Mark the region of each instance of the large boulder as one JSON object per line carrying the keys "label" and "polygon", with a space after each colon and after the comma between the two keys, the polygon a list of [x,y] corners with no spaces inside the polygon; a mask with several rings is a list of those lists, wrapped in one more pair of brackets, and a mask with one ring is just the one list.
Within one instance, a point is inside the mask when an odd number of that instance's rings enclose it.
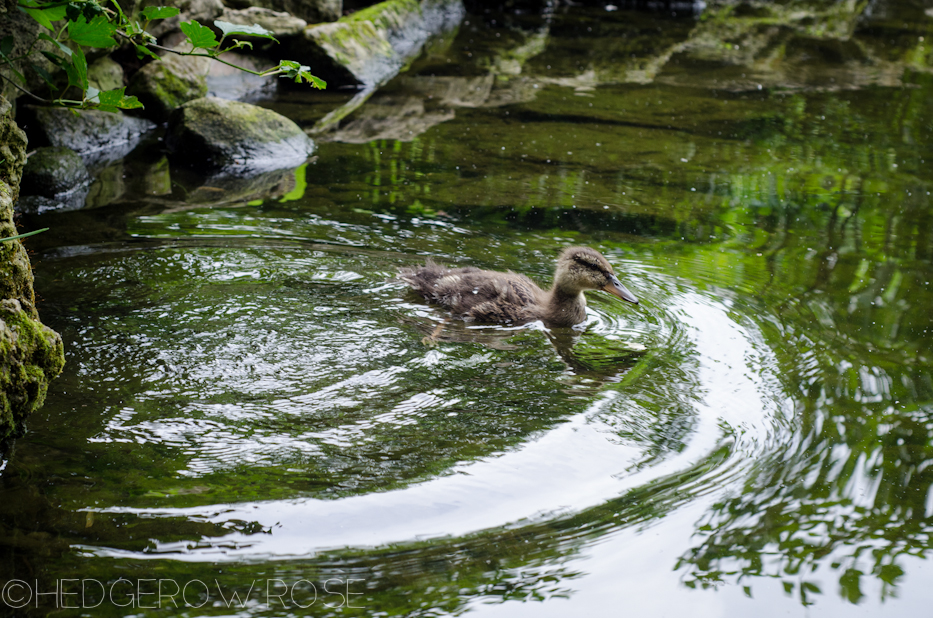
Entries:
{"label": "large boulder", "polygon": [[121,158],[136,146],[144,134],[156,126],[151,121],[122,114],[92,110],[85,110],[77,114],[66,108],[28,106],[21,111],[20,120],[27,133],[31,145],[69,148],[82,156],[88,165],[95,165]]}
{"label": "large boulder", "polygon": [[250,104],[210,97],[190,101],[174,112],[170,119],[165,142],[175,160],[192,167],[209,171],[219,171],[232,175],[248,175],[300,165],[314,151],[314,143],[297,124],[275,112]]}
{"label": "large boulder", "polygon": [[[60,372],[64,364],[62,338],[39,322],[35,306],[32,272],[28,256],[19,239],[0,243],[0,440],[23,433],[25,418],[42,404],[50,381]],[[0,237],[10,237],[19,233],[13,221],[13,204],[18,191],[22,167],[26,159],[26,136],[12,121],[10,104],[0,95]],[[0,455],[4,449],[0,444]]]}
{"label": "large boulder", "polygon": [[[138,71],[132,78],[126,93],[135,96],[144,104],[146,116],[158,122],[165,122],[175,109],[187,102],[205,96],[208,90],[206,77],[210,69],[211,60],[203,57],[178,55],[173,53],[167,53],[161,60],[151,62]],[[191,47],[182,47],[178,50],[187,50]]]}
{"label": "large boulder", "polygon": [[461,0],[387,0],[341,19],[337,22],[310,26],[304,31],[304,37],[294,42],[290,50],[295,59],[312,67],[313,72],[335,86],[350,85],[361,87],[374,87],[384,83],[393,77],[421,51],[422,47],[431,37],[445,33],[457,27],[466,13]]}

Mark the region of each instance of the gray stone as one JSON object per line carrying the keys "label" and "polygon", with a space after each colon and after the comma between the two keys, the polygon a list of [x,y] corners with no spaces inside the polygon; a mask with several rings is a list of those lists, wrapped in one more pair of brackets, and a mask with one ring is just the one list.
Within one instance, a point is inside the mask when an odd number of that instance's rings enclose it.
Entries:
{"label": "gray stone", "polygon": [[[219,19],[233,24],[249,26],[256,25],[274,33],[276,39],[280,41],[302,35],[307,22],[286,12],[275,11],[271,9],[255,6],[244,9],[237,9],[225,8]],[[242,37],[247,41],[252,37]],[[241,38],[241,34],[236,37]]]}
{"label": "gray stone", "polygon": [[[144,115],[158,122],[164,122],[175,109],[189,101],[203,97],[207,94],[206,77],[210,69],[211,62],[208,58],[167,53],[160,61],[153,61],[146,65],[132,77],[126,93],[138,97],[145,107]],[[187,50],[191,47],[179,47],[178,50]]]}
{"label": "gray stone", "polygon": [[313,72],[334,86],[347,85],[370,87],[383,84],[394,76],[421,51],[422,47],[431,37],[449,32],[458,26],[466,13],[461,0],[388,0],[331,23],[309,26],[304,33],[304,37],[293,44],[290,50],[295,59],[312,67]]}
{"label": "gray stone", "polygon": [[95,110],[86,110],[76,114],[65,108],[51,107],[27,107],[22,110],[22,120],[32,145],[64,147],[75,151],[83,157],[87,165],[98,165],[122,157],[138,144],[144,133],[154,128],[154,124],[148,120],[127,116],[121,113],[114,113]]}
{"label": "gray stone", "polygon": [[29,157],[25,166],[21,186],[21,195],[37,195],[51,198],[72,191],[81,186],[90,182],[90,176],[82,158],[73,150],[62,147],[45,147],[35,150]]}
{"label": "gray stone", "polygon": [[16,208],[23,212],[42,212],[50,210],[71,210],[83,207],[90,186],[91,178],[82,158],[72,150],[62,147],[44,147],[38,149],[29,157],[23,172],[20,199]]}
{"label": "gray stone", "polygon": [[106,91],[124,87],[124,72],[122,67],[108,56],[103,56],[89,65],[88,70],[88,81],[90,86],[102,91]]}
{"label": "gray stone", "polygon": [[[276,91],[278,77],[259,76],[230,66],[220,62],[212,62],[207,78],[208,96],[214,96],[225,99],[244,101],[252,101],[268,97]],[[233,52],[229,52],[221,56],[224,60],[238,66],[258,71],[268,67],[268,61],[263,66],[253,57]]]}
{"label": "gray stone", "polygon": [[314,151],[314,143],[297,124],[277,113],[250,104],[211,97],[207,97],[184,104],[171,116],[166,136],[166,144],[175,160],[196,168],[207,170],[219,170],[226,174],[243,176],[300,165]]}
{"label": "gray stone", "polygon": [[225,4],[236,9],[247,9],[251,7],[258,7],[287,13],[310,23],[332,22],[340,18],[343,8],[343,0],[227,0]]}

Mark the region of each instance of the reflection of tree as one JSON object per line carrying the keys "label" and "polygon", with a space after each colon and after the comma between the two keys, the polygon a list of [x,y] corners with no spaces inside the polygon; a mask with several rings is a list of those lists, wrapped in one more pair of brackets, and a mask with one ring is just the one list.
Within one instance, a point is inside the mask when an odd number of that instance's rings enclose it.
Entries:
{"label": "reflection of tree", "polygon": [[[753,205],[744,216],[744,241],[757,239],[753,250],[763,258],[769,275],[757,293],[776,319],[761,321],[762,330],[779,357],[782,388],[794,399],[799,430],[787,446],[758,463],[739,494],[724,498],[697,524],[696,543],[677,562],[689,587],[708,587],[732,581],[746,585],[751,594],[751,577],[777,578],[806,605],[820,592],[819,572],[828,569],[838,576],[841,596],[855,604],[864,597],[864,574],[880,579],[883,598],[893,595],[904,571],[899,559],[906,555],[925,556],[933,549],[933,520],[928,512],[927,497],[933,482],[933,448],[928,437],[933,426],[933,374],[926,352],[932,343],[929,325],[932,236],[928,233],[931,210],[928,182],[902,170],[917,168],[924,153],[898,143],[897,165],[883,159],[884,144],[847,145],[848,151],[812,132],[808,140],[810,166],[790,172],[750,175],[737,180]],[[758,127],[756,138],[784,149],[787,135],[804,135],[809,125],[801,105],[794,105],[797,112],[775,120],[771,130]],[[893,135],[921,137],[916,98],[909,91],[891,101]],[[836,102],[833,135],[869,131],[867,119]]]}

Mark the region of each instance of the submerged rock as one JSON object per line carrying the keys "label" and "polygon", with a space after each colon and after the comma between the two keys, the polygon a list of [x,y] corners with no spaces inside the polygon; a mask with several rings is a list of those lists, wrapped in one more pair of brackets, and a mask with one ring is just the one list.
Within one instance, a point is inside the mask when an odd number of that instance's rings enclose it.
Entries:
{"label": "submerged rock", "polygon": [[275,112],[246,103],[207,97],[186,103],[172,114],[166,136],[166,143],[174,159],[195,168],[205,170],[221,170],[226,174],[242,176],[300,165],[314,151],[314,143],[297,124]]}
{"label": "submerged rock", "polygon": [[121,113],[113,113],[94,110],[86,110],[76,114],[65,108],[29,106],[23,109],[21,119],[30,141],[30,145],[61,147],[70,149],[81,155],[87,165],[95,165],[121,158],[136,146],[144,134],[155,127],[153,123],[144,119],[127,116]]}
{"label": "submerged rock", "polygon": [[208,90],[206,76],[210,70],[211,62],[207,57],[185,56],[169,53],[160,60],[151,62],[138,71],[131,80],[126,93],[135,96],[145,105],[145,115],[158,122],[164,122],[176,108],[192,100],[204,97]]}
{"label": "submerged rock", "polygon": [[294,43],[291,50],[302,63],[310,65],[315,73],[334,85],[351,85],[369,87],[382,84],[395,75],[420,52],[423,45],[433,36],[447,32],[457,27],[465,15],[462,0],[388,0],[331,23],[307,27],[302,39]]}

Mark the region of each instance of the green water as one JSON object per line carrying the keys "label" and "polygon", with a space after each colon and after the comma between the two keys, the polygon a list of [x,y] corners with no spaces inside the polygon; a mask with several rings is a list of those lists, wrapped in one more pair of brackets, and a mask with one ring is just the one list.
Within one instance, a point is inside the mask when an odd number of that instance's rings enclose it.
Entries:
{"label": "green water", "polygon": [[[759,7],[701,16],[577,7],[545,16],[474,16],[321,138],[309,164],[252,181],[198,178],[168,165],[155,140],[102,172],[84,210],[35,216],[25,222],[52,230],[30,239],[42,316],[66,341],[67,366],[0,472],[0,578],[9,615],[530,615],[922,615],[932,602],[926,558],[933,548],[933,381],[931,375],[933,280],[933,73],[930,68],[933,19],[911,3],[835,5],[792,23]],[[633,306],[590,292],[587,322],[577,331],[449,323],[433,348],[421,342],[448,315],[393,280],[399,268],[425,261],[515,270],[547,283],[561,247],[591,245],[604,253],[642,304]],[[288,91],[265,103],[311,128],[353,93]],[[12,609],[28,593],[59,590],[75,596],[45,595]]]}

